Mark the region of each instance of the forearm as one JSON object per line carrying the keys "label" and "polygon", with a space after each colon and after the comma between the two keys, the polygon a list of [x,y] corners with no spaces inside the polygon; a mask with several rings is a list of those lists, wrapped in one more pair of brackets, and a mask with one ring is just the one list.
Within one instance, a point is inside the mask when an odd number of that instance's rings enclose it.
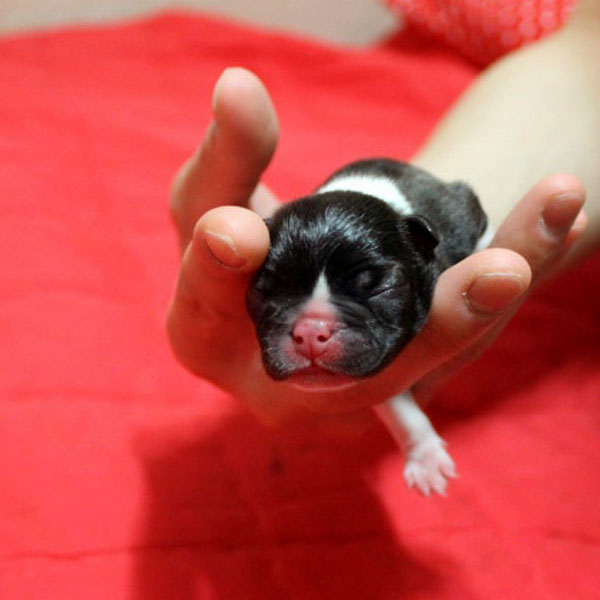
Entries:
{"label": "forearm", "polygon": [[557,172],[568,172],[580,178],[588,190],[587,212],[590,218],[589,231],[580,244],[579,253],[586,252],[600,239],[600,68],[597,63],[600,52],[600,2],[582,2],[580,11],[563,31],[506,57],[486,70],[448,113],[415,159],[416,163],[444,178],[465,180],[473,185],[496,228],[523,193],[541,178]]}

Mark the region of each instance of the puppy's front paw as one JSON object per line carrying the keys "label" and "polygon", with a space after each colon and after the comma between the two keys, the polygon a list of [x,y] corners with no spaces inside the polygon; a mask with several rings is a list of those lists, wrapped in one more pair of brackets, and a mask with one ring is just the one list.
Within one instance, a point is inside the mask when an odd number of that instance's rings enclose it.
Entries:
{"label": "puppy's front paw", "polygon": [[410,448],[407,454],[404,475],[405,481],[410,488],[414,487],[425,496],[429,496],[432,492],[438,494],[445,495],[448,479],[456,477],[456,469],[452,459],[445,449],[445,442],[436,435],[428,437]]}

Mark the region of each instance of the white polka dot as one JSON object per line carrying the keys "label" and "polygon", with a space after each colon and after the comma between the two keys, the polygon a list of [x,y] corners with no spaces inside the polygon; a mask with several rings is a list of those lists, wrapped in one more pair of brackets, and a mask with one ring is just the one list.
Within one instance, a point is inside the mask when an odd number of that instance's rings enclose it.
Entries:
{"label": "white polka dot", "polygon": [[542,28],[548,30],[553,30],[558,24],[557,15],[551,9],[546,9],[541,13],[539,21]]}
{"label": "white polka dot", "polygon": [[501,37],[501,41],[504,47],[508,48],[512,48],[518,45],[521,41],[520,35],[517,31],[513,30],[507,30],[502,32]]}
{"label": "white polka dot", "polygon": [[530,20],[528,20],[521,23],[519,27],[519,30],[524,39],[531,40],[535,38],[538,34],[538,28],[535,22]]}
{"label": "white polka dot", "polygon": [[522,19],[527,19],[531,18],[531,16],[535,14],[535,9],[533,0],[522,0],[519,7],[519,11]]}

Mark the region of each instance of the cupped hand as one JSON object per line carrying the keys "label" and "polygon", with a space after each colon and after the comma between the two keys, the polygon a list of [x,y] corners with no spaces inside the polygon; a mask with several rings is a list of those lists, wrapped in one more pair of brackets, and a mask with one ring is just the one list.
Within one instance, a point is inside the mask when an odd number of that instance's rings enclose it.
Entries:
{"label": "cupped hand", "polygon": [[429,391],[439,380],[488,345],[511,317],[533,283],[554,269],[586,225],[583,211],[584,191],[577,179],[566,175],[551,176],[534,187],[515,207],[497,232],[491,248],[473,255],[444,272],[437,283],[429,319],[424,329],[389,367],[381,373],[341,392],[304,392],[268,378],[262,366],[258,343],[245,307],[245,293],[252,274],[260,267],[268,251],[269,235],[263,220],[280,204],[275,196],[258,182],[275,149],[278,132],[277,118],[266,89],[254,75],[240,68],[226,69],[214,88],[213,120],[199,149],[183,166],[173,182],[171,212],[179,237],[182,254],[181,268],[168,312],[167,329],[173,351],[184,367],[235,395],[264,422],[281,423],[313,416],[320,424],[351,425],[370,419],[370,407],[413,385]]}

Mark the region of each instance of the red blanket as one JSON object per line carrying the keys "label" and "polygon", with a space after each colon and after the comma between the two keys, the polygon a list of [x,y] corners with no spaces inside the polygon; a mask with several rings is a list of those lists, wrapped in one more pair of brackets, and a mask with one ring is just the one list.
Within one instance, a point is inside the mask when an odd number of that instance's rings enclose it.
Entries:
{"label": "red blanket", "polygon": [[266,180],[286,197],[304,193],[335,167],[350,159],[377,154],[410,157],[442,112],[476,73],[458,57],[414,40],[367,51],[337,49],[195,17],[166,16],[130,25],[17,37],[0,41],[0,257],[0,597],[7,600],[384,599],[598,599],[600,592],[600,308],[600,256],[536,293],[490,352],[441,392],[431,415],[450,445],[461,475],[444,499],[424,499],[404,488],[400,457],[385,431],[376,429],[357,439],[330,439],[305,429],[266,430],[222,392],[182,371],[171,356],[164,336],[164,312],[177,269],[176,243],[166,212],[168,186],[174,171],[198,142],[209,117],[211,87],[224,66],[240,63],[255,70],[266,82],[280,111],[283,141]]}

